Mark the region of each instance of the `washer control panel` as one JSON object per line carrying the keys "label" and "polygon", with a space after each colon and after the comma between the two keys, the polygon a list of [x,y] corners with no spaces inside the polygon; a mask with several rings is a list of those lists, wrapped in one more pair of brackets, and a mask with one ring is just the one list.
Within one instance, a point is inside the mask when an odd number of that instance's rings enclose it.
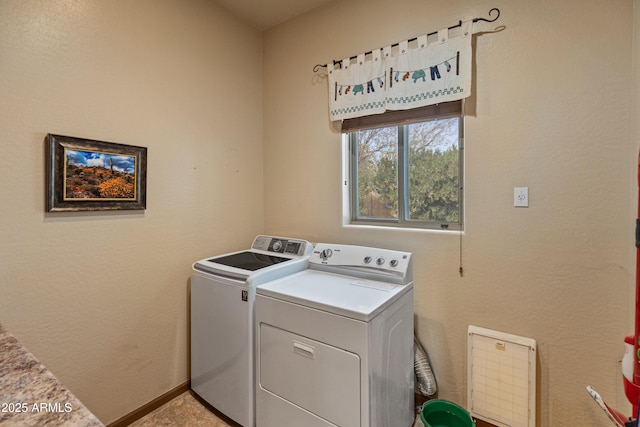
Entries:
{"label": "washer control panel", "polygon": [[408,273],[411,266],[411,253],[385,249],[350,245],[319,243],[315,245],[315,247],[310,259],[310,263],[336,267],[352,267],[365,268],[404,275]]}
{"label": "washer control panel", "polygon": [[309,249],[309,242],[302,240],[270,236],[260,235],[253,240],[252,249],[291,255],[302,256],[308,253]]}

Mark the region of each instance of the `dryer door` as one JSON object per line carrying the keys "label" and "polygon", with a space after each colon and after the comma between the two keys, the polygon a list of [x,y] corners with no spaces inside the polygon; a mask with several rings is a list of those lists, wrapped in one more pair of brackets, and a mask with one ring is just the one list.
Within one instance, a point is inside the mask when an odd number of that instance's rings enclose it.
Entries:
{"label": "dryer door", "polygon": [[267,324],[261,323],[260,328],[259,358],[260,368],[259,386],[287,401],[333,424],[343,427],[360,427],[360,357],[356,354],[303,337]]}

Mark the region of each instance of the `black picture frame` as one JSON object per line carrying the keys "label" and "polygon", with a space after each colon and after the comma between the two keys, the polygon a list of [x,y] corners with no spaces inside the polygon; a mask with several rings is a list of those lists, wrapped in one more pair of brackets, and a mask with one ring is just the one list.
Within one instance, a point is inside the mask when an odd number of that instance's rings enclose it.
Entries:
{"label": "black picture frame", "polygon": [[46,182],[47,191],[46,208],[48,212],[131,210],[146,210],[147,148],[110,142],[53,134],[48,134],[45,140],[46,150]]}

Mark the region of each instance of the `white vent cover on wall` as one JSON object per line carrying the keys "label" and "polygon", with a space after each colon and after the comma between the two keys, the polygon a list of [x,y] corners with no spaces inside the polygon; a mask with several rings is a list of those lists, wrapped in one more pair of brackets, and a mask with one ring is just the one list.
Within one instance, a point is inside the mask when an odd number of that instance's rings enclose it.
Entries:
{"label": "white vent cover on wall", "polygon": [[469,325],[468,332],[467,402],[471,415],[500,427],[534,427],[536,423],[536,340],[529,338],[517,336]]}

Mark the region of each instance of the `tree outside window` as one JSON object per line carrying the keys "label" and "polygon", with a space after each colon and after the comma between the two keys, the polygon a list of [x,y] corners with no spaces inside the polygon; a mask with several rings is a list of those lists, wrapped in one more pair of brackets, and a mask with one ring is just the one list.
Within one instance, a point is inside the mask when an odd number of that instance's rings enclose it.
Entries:
{"label": "tree outside window", "polygon": [[461,179],[462,157],[462,114],[453,116],[431,117],[427,120],[406,124],[358,130],[349,133],[351,156],[351,199],[352,223],[368,223],[428,228],[461,229],[462,193]]}

